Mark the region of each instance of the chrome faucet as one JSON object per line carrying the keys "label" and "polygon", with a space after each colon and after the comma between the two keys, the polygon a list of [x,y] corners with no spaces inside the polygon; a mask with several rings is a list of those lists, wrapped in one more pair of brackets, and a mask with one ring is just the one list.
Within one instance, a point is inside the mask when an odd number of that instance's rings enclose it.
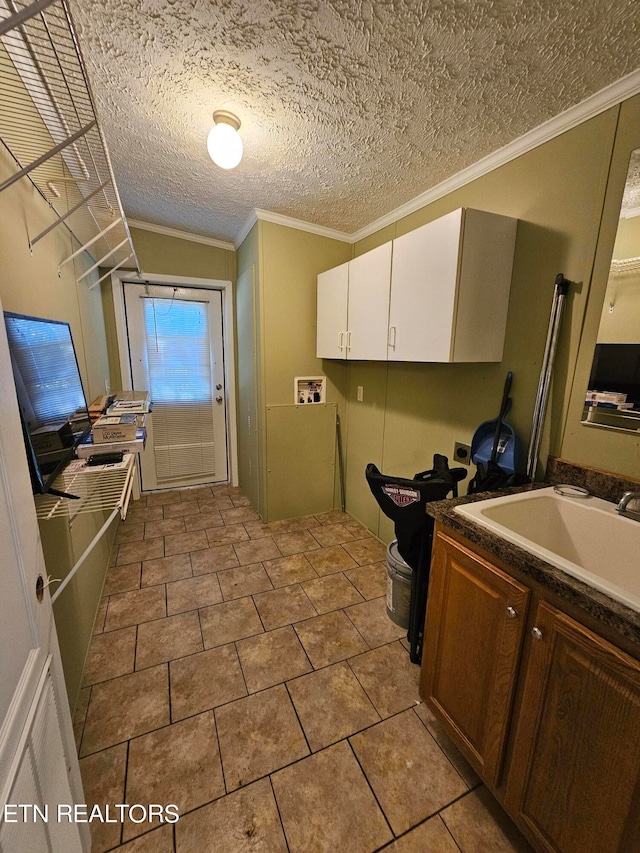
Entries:
{"label": "chrome faucet", "polygon": [[[623,495],[616,507],[618,513],[635,520],[640,521],[640,491],[626,491]],[[629,505],[634,503],[637,505],[633,508],[629,508]]]}

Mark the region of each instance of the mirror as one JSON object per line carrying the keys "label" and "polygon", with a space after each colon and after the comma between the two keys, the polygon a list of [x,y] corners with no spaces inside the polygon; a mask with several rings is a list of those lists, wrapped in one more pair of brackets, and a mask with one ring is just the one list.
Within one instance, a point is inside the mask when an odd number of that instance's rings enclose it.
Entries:
{"label": "mirror", "polygon": [[590,425],[619,430],[640,431],[640,149],[636,149],[631,155],[614,248],[585,403],[582,423]]}

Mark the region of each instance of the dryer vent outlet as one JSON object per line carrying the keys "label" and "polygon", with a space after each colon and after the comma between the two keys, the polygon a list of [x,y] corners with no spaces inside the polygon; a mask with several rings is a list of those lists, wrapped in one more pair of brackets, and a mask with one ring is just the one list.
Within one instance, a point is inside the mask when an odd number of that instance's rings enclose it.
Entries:
{"label": "dryer vent outlet", "polygon": [[455,442],[453,456],[454,462],[460,463],[466,465],[471,465],[471,445],[461,442]]}

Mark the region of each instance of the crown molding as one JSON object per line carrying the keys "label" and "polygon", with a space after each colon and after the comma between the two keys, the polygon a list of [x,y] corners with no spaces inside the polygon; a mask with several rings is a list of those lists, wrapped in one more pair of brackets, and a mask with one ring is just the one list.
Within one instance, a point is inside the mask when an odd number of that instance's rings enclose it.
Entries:
{"label": "crown molding", "polygon": [[131,227],[160,234],[167,236],[199,243],[229,251],[235,251],[235,247],[233,243],[168,227],[145,222],[127,217],[127,223]]}
{"label": "crown molding", "polygon": [[252,209],[244,224],[234,239],[234,243],[236,250],[240,247],[258,220],[257,214],[255,209]]}
{"label": "crown molding", "polygon": [[526,153],[640,92],[640,69],[624,77],[581,102],[535,128],[508,144],[440,183],[396,209],[352,234],[351,239],[353,243],[364,238],[433,202]]}

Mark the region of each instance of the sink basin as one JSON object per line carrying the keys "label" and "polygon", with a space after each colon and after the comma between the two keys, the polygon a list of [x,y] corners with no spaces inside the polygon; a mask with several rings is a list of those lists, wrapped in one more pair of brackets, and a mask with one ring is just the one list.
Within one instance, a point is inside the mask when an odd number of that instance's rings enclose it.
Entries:
{"label": "sink basin", "polygon": [[529,492],[481,501],[456,507],[455,511],[562,570],[640,612],[640,522],[619,516],[614,504],[594,497],[571,497],[558,494],[550,487]]}

